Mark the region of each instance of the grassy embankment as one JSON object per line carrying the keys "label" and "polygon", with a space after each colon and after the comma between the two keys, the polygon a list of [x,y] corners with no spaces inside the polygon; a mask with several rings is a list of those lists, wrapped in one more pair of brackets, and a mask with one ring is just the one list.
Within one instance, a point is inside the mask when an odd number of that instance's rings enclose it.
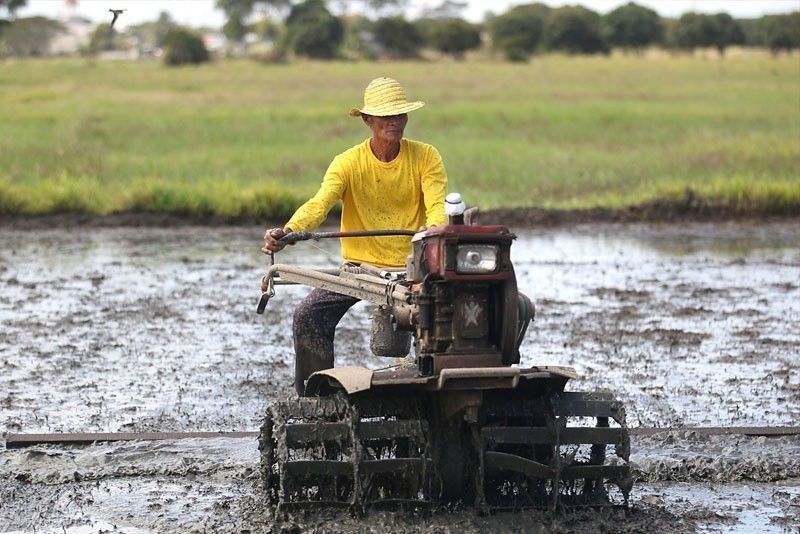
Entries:
{"label": "grassy embankment", "polygon": [[270,67],[247,61],[227,61],[197,68],[167,69],[157,63],[91,62],[84,60],[49,60],[0,63],[0,214],[156,212],[227,218],[283,218],[315,190],[332,156],[365,138],[366,128],[345,114],[350,105],[359,103],[364,84],[375,75],[391,74],[407,86],[410,96],[428,101],[428,107],[412,114],[407,134],[438,146],[451,176],[451,190],[461,190],[469,202],[485,208],[531,206],[549,209],[620,209],[652,203],[681,206],[687,200],[737,213],[800,213],[800,61],[749,55],[720,61],[685,58],[601,58],[545,56],[526,65],[480,62],[450,63],[301,63]]}

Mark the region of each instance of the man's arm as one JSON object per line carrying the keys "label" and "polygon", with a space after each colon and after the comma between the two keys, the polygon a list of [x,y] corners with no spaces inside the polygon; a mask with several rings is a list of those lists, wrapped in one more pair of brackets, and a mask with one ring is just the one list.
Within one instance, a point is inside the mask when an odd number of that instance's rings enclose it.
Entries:
{"label": "man's arm", "polygon": [[422,185],[423,201],[425,206],[426,222],[426,226],[440,226],[446,224],[446,217],[444,211],[444,201],[447,190],[447,176],[442,159],[437,149],[431,146],[428,151],[427,164],[422,176]]}
{"label": "man's arm", "polygon": [[313,231],[324,221],[331,208],[342,198],[345,190],[345,170],[343,162],[337,156],[327,170],[319,189],[314,196],[299,207],[284,227],[267,230],[264,237],[265,244],[262,250],[266,254],[279,251],[284,247],[284,243],[279,243],[278,239],[287,233],[293,231]]}
{"label": "man's arm", "polygon": [[290,228],[294,231],[314,231],[325,219],[329,211],[343,196],[346,184],[346,166],[341,157],[337,156],[330,165],[316,194],[297,209],[285,226]]}

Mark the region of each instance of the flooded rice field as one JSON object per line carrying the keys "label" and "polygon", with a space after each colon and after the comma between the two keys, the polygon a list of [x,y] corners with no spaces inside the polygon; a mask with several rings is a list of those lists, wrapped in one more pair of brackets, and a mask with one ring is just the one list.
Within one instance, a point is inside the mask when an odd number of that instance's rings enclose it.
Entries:
{"label": "flooded rice field", "polygon": [[[254,314],[264,267],[259,228],[85,228],[43,230],[0,229],[0,433],[257,430],[267,402],[292,394],[291,312],[306,289],[280,285],[264,316]],[[522,231],[512,250],[520,288],[537,302],[537,317],[522,347],[523,364],[573,365],[581,376],[569,389],[614,391],[626,406],[630,427],[799,425],[800,409],[800,223],[737,224],[601,225]],[[257,482],[258,456],[255,439],[222,439],[113,443],[81,447],[40,446],[0,452],[0,531],[87,532],[117,529],[124,532],[281,530],[358,531],[575,531],[796,532],[800,527],[800,437],[761,438],[674,432],[633,438],[631,458],[637,478],[630,511],[591,511],[555,516],[537,512],[476,517],[470,510],[453,510],[422,517],[382,513],[361,521],[342,514],[311,514],[277,522],[263,504]],[[368,305],[359,304],[346,316],[337,332],[337,365],[386,366],[369,353]],[[280,262],[331,267],[337,265],[337,242],[301,243],[277,255]]]}

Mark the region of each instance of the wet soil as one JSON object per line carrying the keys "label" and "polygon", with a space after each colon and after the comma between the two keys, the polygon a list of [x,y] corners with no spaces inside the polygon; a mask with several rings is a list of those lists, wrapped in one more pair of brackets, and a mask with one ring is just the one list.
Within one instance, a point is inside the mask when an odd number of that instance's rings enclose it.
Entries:
{"label": "wet soil", "polygon": [[[280,285],[264,316],[254,314],[265,260],[258,250],[262,229],[255,227],[91,228],[72,226],[62,229],[0,229],[0,432],[255,430],[269,401],[292,394],[291,309],[305,289]],[[800,223],[785,222],[663,225],[623,224],[586,225],[523,231],[512,250],[521,289],[536,301],[537,317],[522,348],[523,364],[573,365],[581,376],[571,390],[613,390],[627,407],[629,426],[797,425],[800,417],[800,238]],[[117,527],[127,532],[227,530],[410,531],[680,531],[796,531],[800,526],[800,441],[796,438],[742,438],[674,433],[634,439],[631,458],[637,478],[631,511],[584,512],[555,517],[538,513],[477,517],[470,511],[439,511],[428,517],[373,513],[367,523],[342,513],[275,520],[263,504],[257,482],[257,453],[254,439],[219,439],[0,450],[0,530],[90,532]],[[337,365],[385,366],[388,362],[369,356],[368,306],[359,304],[345,317],[337,334]],[[292,246],[278,256],[280,262],[336,266],[336,242]]]}

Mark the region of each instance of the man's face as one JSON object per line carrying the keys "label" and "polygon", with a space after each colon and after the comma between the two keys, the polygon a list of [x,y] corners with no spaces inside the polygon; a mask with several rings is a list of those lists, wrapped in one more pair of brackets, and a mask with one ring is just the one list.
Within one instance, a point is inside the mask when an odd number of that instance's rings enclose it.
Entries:
{"label": "man's face", "polygon": [[384,116],[386,117],[370,116],[366,117],[365,121],[372,131],[373,137],[380,141],[389,142],[398,142],[402,139],[404,131],[408,121],[408,114],[399,114],[401,115]]}

